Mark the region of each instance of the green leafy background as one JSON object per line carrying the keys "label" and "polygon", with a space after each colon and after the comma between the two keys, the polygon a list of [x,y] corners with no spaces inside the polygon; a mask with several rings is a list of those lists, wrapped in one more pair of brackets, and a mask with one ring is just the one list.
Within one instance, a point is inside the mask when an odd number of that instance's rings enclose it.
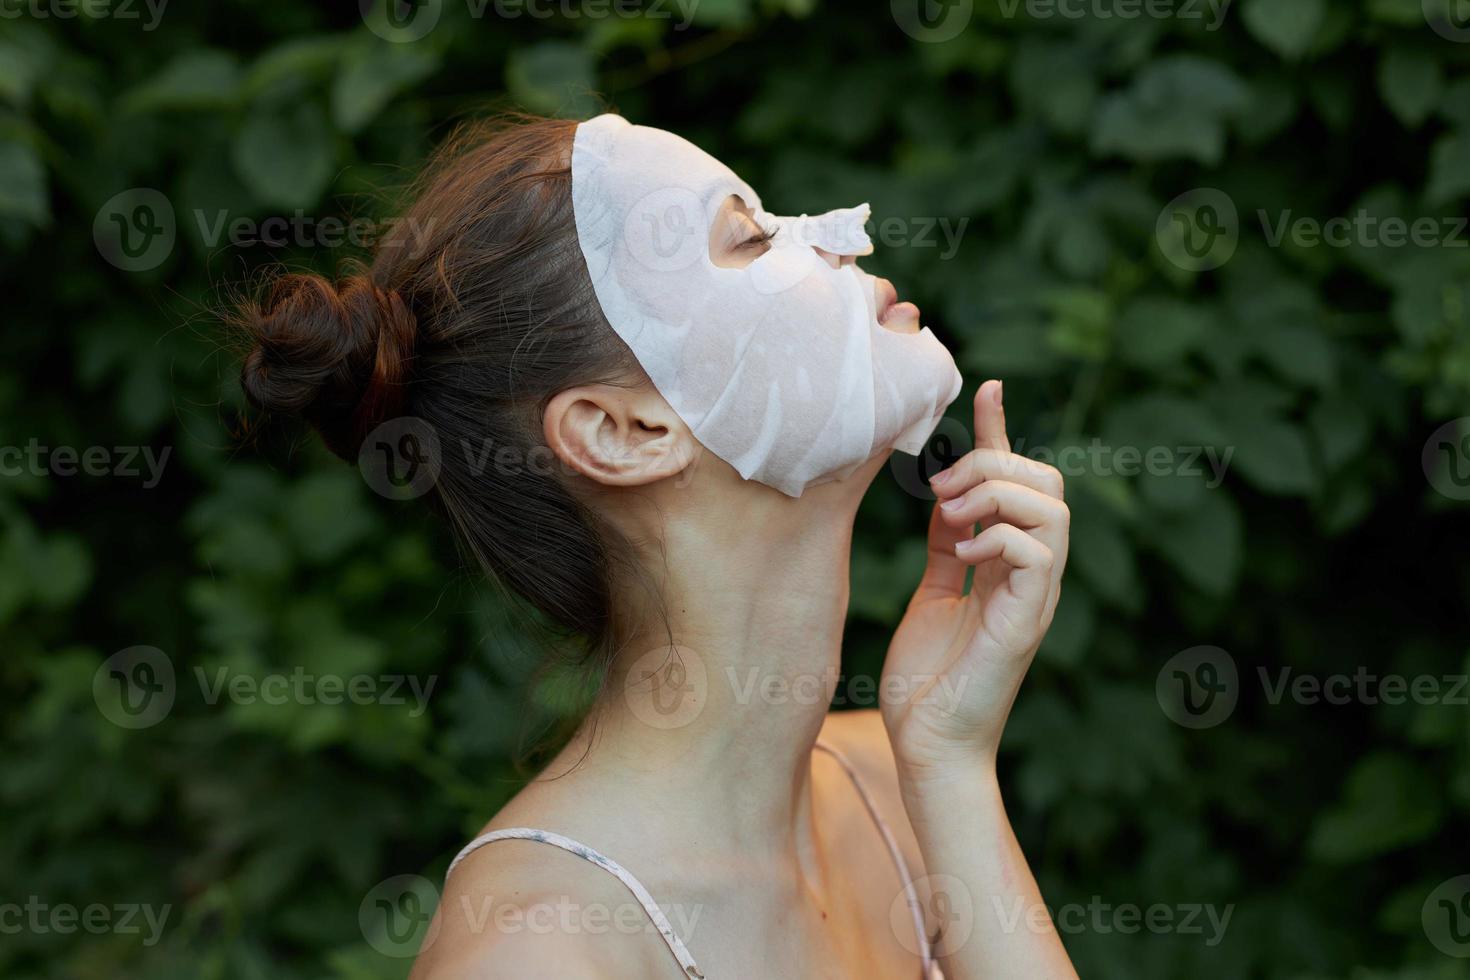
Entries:
{"label": "green leafy background", "polygon": [[[228,286],[270,261],[329,270],[344,254],[302,243],[239,245],[210,232],[217,220],[378,215],[453,121],[508,106],[577,116],[608,100],[627,116],[676,130],[725,158],[777,208],[812,212],[869,199],[879,220],[967,222],[955,255],[918,242],[873,256],[955,350],[969,383],[1004,377],[1012,430],[1024,448],[1210,446],[1235,452],[1222,486],[1191,476],[1121,477],[1094,468],[1069,479],[1075,538],[1064,603],[1011,720],[1003,767],[1013,820],[1050,902],[1234,906],[1225,939],[1086,929],[1066,939],[1085,978],[1459,978],[1470,968],[1428,942],[1419,912],[1439,882],[1470,871],[1470,710],[1463,706],[1270,703],[1256,673],[1463,675],[1470,666],[1466,505],[1434,490],[1420,460],[1429,433],[1470,411],[1470,248],[1270,245],[1254,214],[1463,217],[1470,188],[1470,44],[1431,29],[1421,0],[1239,0],[1210,31],[1211,16],[1165,18],[1044,14],[1054,7],[981,0],[956,38],[921,42],[899,27],[903,2],[708,0],[660,5],[674,17],[496,16],[494,5],[427,2],[440,19],[419,41],[384,40],[354,6],[217,1],[119,17],[37,15],[59,5],[31,4],[0,21],[0,244],[8,286],[0,380],[0,444],[169,449],[162,480],[10,471],[0,481],[0,903],[149,903],[172,908],[162,939],[21,928],[0,937],[0,975],[11,977],[401,978],[410,961],[377,952],[358,923],[358,901],[393,874],[442,875],[448,857],[516,787],[525,743],[573,707],[569,678],[533,671],[542,654],[416,505],[387,502],[313,443],[277,429],[242,447],[233,367],[212,314]],[[848,664],[852,676],[871,675],[921,564],[926,507],[896,470],[879,478],[858,520]],[[191,678],[196,667],[242,673],[406,674],[438,680],[428,706],[208,703]],[[106,721],[91,690],[104,658],[139,643],[165,650],[180,675],[177,704],[161,724],[130,731]],[[1240,668],[1239,706],[1220,726],[1191,731],[1164,716],[1154,682],[1169,657],[1203,643],[1227,649]],[[1219,188],[1240,209],[1240,248],[1221,269],[1191,274],[1169,260],[1155,223],[1168,202],[1197,187]],[[106,260],[96,230],[110,198],[132,187],[161,191],[176,215],[177,240],[151,267],[129,272]]]}

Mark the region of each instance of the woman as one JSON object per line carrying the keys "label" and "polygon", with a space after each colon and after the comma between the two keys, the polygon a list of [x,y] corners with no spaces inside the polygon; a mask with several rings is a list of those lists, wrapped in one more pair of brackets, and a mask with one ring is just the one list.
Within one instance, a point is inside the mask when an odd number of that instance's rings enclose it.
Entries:
{"label": "woman", "polygon": [[256,341],[241,370],[244,392],[258,408],[299,413],[349,462],[391,451],[404,418],[437,447],[430,498],[491,575],[584,642],[590,664],[607,671],[603,695],[571,743],[456,857],[413,976],[429,980],[469,977],[851,977],[1046,978],[1075,976],[1005,816],[994,767],[1001,731],[1025,671],[1053,616],[1068,544],[1060,474],[1009,452],[999,381],[983,383],[974,401],[977,449],[935,478],[928,567],[886,655],[880,710],[827,714],[840,659],[852,525],[860,499],[894,447],[916,450],[959,389],[952,360],[888,283],[860,272],[865,206],[814,217],[777,217],[724,165],[678,137],[605,115],[581,124],[537,119],[455,140],[426,172],[402,224],[409,237],[380,245],[370,269],[334,284],[315,276],[283,276],[245,317]]}

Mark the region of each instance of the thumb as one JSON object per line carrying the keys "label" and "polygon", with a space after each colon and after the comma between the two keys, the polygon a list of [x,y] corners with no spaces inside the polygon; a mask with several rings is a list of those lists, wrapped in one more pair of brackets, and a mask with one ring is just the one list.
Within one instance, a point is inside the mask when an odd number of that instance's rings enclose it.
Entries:
{"label": "thumb", "polygon": [[1011,445],[1007,435],[1003,402],[1002,382],[998,380],[989,380],[982,384],[976,395],[974,404],[975,412],[975,428],[977,445],[1006,453],[1011,452]]}

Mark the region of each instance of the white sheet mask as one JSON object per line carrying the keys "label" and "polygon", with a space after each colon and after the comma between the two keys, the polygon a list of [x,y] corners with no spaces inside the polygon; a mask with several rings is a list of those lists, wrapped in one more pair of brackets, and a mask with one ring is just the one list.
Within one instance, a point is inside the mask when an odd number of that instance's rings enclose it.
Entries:
{"label": "white sheet mask", "polygon": [[[834,270],[812,247],[842,256],[871,254],[872,246],[863,228],[869,212],[867,204],[815,216],[781,217],[763,211],[758,195],[724,164],[677,135],[605,114],[578,125],[572,151],[573,203],[578,236],[600,307],[653,383],[701,444],[748,478],[797,497],[809,486],[841,478],[888,447],[917,454],[961,389],[961,378],[949,352],[928,329],[908,334],[887,330],[877,322],[876,280],[850,263]],[[723,203],[733,194],[746,203],[757,223],[776,234],[768,251],[741,269],[717,266],[710,255],[710,232]]]}

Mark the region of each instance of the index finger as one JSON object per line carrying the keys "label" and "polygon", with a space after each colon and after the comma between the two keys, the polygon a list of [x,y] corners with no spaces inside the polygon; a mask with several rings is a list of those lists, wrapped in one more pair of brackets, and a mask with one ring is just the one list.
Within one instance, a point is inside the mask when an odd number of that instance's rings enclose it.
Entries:
{"label": "index finger", "polygon": [[1009,454],[1011,447],[1006,431],[1003,403],[1003,387],[1001,381],[992,379],[982,384],[976,395],[974,404],[977,447],[991,448]]}

